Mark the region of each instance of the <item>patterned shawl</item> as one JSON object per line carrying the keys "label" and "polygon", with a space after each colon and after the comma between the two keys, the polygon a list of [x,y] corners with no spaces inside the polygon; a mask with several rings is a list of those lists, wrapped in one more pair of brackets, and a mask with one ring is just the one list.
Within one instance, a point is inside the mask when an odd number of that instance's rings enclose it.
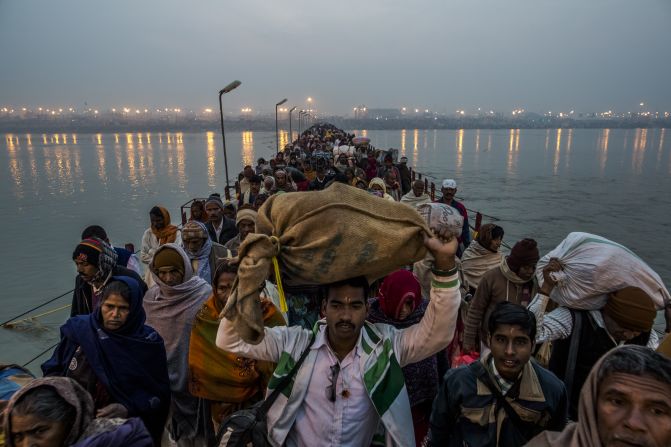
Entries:
{"label": "patterned shawl", "polygon": [[198,261],[198,269],[195,274],[209,283],[211,280],[211,268],[209,262],[209,258],[212,247],[212,240],[209,238],[207,228],[203,223],[196,221],[191,221],[190,225],[198,225],[201,229],[205,242],[198,252],[192,253],[186,249],[184,239],[185,232],[183,230],[183,239],[182,244],[184,247],[186,253],[191,261]]}
{"label": "patterned shawl", "polygon": [[[256,394],[264,391],[268,380],[275,368],[273,363],[249,359],[223,351],[216,346],[215,341],[221,319],[220,314],[223,308],[213,294],[202,306],[196,316],[191,332],[189,352],[189,391],[192,395],[215,401],[233,403],[245,402]],[[268,327],[285,325],[284,319],[281,314],[269,300],[261,299],[264,325]]]}

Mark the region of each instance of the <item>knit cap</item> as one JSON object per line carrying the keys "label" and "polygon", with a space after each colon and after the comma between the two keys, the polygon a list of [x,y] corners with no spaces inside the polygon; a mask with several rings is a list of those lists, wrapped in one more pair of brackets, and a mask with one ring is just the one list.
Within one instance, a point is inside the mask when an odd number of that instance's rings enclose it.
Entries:
{"label": "knit cap", "polygon": [[216,194],[211,194],[208,198],[205,205],[209,204],[210,203],[216,203],[222,210],[224,207],[224,205],[219,194],[215,193]]}
{"label": "knit cap", "polygon": [[88,238],[81,241],[76,247],[71,258],[75,261],[86,262],[95,266],[98,267],[99,263],[99,258],[103,250],[103,241],[97,238]]}
{"label": "knit cap", "polygon": [[170,247],[166,247],[158,251],[155,255],[153,259],[153,265],[155,270],[158,271],[162,268],[167,267],[171,267],[179,271],[180,271],[183,275],[185,271],[184,260],[181,255],[178,251]]}
{"label": "knit cap", "polygon": [[518,273],[521,267],[527,265],[534,265],[539,261],[540,257],[536,241],[530,238],[526,238],[517,242],[513,247],[510,254],[506,259],[508,266],[513,272]]}
{"label": "knit cap", "polygon": [[183,226],[182,231],[182,240],[199,239],[207,239],[209,236],[205,225],[197,221],[190,221]]}

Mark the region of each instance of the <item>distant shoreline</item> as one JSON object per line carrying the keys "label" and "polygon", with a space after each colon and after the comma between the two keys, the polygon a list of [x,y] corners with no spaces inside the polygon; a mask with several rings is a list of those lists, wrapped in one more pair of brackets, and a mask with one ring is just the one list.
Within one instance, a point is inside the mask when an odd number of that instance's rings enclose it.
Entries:
{"label": "distant shoreline", "polygon": [[[388,130],[419,129],[424,130],[491,129],[555,129],[560,128],[587,129],[594,128],[598,129],[671,128],[671,119],[558,119],[539,119],[535,120],[475,117],[471,118],[411,119],[390,119],[386,120],[364,119],[350,119],[338,117],[323,117],[318,122],[328,122],[345,129]],[[179,119],[168,122],[147,120],[130,121],[108,120],[103,118],[91,119],[28,119],[0,120],[0,133],[55,133],[66,132],[89,133],[142,132],[205,132],[209,131],[221,133],[219,121],[205,121],[194,119]],[[226,131],[275,131],[275,119],[226,119],[225,124]],[[288,129],[288,121],[282,120],[279,128],[285,131]],[[292,131],[298,131],[298,124],[294,121]]]}

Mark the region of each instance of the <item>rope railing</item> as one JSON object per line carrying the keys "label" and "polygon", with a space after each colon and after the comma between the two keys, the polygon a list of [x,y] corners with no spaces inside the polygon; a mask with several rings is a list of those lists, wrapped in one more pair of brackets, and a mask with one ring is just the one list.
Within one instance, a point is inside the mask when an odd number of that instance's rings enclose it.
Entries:
{"label": "rope railing", "polygon": [[[7,327],[11,325],[15,324],[21,321],[26,321],[24,320],[15,321],[22,317],[31,313],[69,294],[75,291],[72,289],[65,292],[39,305],[34,307],[29,310],[18,315],[6,321],[0,325],[0,327]],[[46,313],[52,313],[51,311]]]}
{"label": "rope railing", "polygon": [[26,363],[21,366],[26,367],[33,362],[41,357],[45,354],[52,350],[58,345],[60,341],[59,341],[44,350],[30,360]]}

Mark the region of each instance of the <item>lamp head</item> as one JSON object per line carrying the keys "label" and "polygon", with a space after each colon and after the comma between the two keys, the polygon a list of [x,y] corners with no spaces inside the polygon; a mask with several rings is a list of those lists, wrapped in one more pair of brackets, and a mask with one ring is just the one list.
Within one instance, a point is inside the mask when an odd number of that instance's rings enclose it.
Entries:
{"label": "lamp head", "polygon": [[224,95],[222,94],[228,93],[236,88],[242,84],[239,80],[235,80],[226,86],[221,90],[220,89],[219,95]]}

